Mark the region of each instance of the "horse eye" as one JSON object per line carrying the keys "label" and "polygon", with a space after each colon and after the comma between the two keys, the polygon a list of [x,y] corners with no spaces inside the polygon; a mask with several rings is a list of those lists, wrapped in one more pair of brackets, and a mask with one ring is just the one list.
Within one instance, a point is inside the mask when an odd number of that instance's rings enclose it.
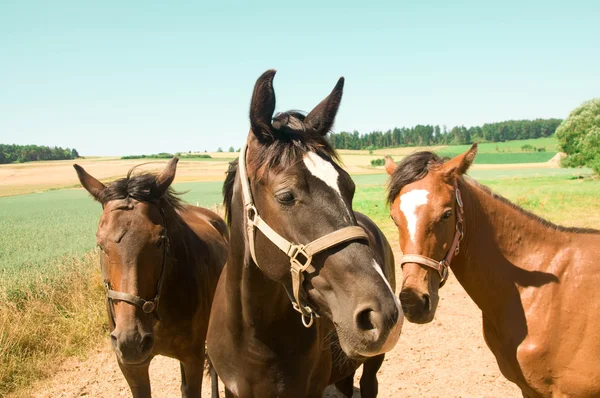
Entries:
{"label": "horse eye", "polygon": [[295,198],[292,192],[287,191],[276,195],[276,198],[280,203],[285,204],[291,204],[295,199]]}
{"label": "horse eye", "polygon": [[446,220],[450,218],[452,214],[452,212],[453,211],[449,210],[445,212],[443,216],[443,219]]}

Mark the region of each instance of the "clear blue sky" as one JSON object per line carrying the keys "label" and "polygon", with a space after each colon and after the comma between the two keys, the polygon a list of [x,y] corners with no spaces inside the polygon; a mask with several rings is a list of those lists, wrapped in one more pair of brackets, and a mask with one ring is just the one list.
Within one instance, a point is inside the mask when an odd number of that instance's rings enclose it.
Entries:
{"label": "clear blue sky", "polygon": [[367,131],[419,124],[473,125],[510,119],[565,116],[583,101],[600,95],[600,1],[389,1],[272,1],[255,2],[195,1],[47,1],[0,1],[0,142],[75,147],[84,155],[111,155],[202,150],[242,146],[248,130],[248,106],[254,81],[265,69],[276,68],[275,86],[279,110],[298,109],[309,111],[333,88],[338,76],[346,76],[345,92],[335,131]]}

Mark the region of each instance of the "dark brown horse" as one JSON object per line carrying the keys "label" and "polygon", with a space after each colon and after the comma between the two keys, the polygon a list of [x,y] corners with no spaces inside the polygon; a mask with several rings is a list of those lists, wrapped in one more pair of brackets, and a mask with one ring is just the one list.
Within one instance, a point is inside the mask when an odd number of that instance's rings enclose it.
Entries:
{"label": "dark brown horse", "polygon": [[165,355],[180,360],[182,379],[181,389],[183,397],[200,397],[205,355],[205,340],[213,296],[219,276],[227,258],[228,246],[228,235],[225,223],[218,215],[206,209],[183,204],[170,187],[174,178],[178,159],[173,158],[159,177],[149,173],[133,175],[131,170],[127,177],[106,186],[86,172],[79,165],[74,165],[82,185],[103,208],[96,237],[101,251],[101,267],[107,291],[107,308],[111,333],[111,342],[121,369],[135,397],[150,397],[151,391],[148,370],[150,362],[155,355]]}
{"label": "dark brown horse", "polygon": [[393,254],[383,234],[368,218],[352,212],[352,199],[355,187],[350,177],[335,161],[336,155],[326,138],[335,118],[342,97],[343,79],[339,81],[331,94],[306,116],[297,112],[284,112],[273,117],[275,105],[273,82],[275,71],[267,71],[257,81],[251,102],[250,117],[251,130],[238,162],[231,164],[224,189],[231,239],[229,258],[218,285],[213,305],[207,340],[208,351],[214,366],[227,388],[227,397],[321,397],[327,385],[334,383],[348,396],[352,395],[352,375],[361,362],[366,362],[361,387],[363,398],[377,395],[376,373],[383,360],[383,354],[394,346],[400,334],[403,314],[390,284],[395,286]]}
{"label": "dark brown horse", "polygon": [[600,231],[561,227],[550,223],[520,208],[464,175],[475,158],[477,148],[475,144],[469,151],[446,162],[431,152],[419,152],[404,159],[398,167],[388,162],[388,169],[392,174],[388,197],[393,218],[398,227],[403,256],[403,284],[401,299],[408,321],[423,323],[432,321],[438,302],[438,290],[449,265],[458,280],[482,312],[484,337],[505,377],[518,385],[526,397],[574,396],[581,397],[600,396],[600,292],[598,285],[600,270]]}

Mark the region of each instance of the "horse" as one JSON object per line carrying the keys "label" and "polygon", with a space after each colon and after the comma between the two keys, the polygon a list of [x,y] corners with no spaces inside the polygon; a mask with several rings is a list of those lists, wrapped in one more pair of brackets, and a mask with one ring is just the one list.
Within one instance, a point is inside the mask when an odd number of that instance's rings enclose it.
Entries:
{"label": "horse", "polygon": [[374,397],[377,393],[376,373],[387,351],[394,347],[401,333],[403,314],[395,290],[393,253],[384,235],[370,219],[351,210],[355,187],[351,177],[337,164],[337,156],[326,137],[332,126],[341,101],[344,79],[340,79],[331,93],[308,114],[292,111],[275,114],[274,70],[269,70],[258,78],[252,96],[250,108],[250,131],[238,162],[231,163],[224,186],[224,200],[231,239],[229,256],[215,292],[207,339],[207,350],[217,373],[225,385],[227,397],[321,397],[326,387],[335,383],[347,397],[352,396],[354,371],[364,362],[363,377],[360,382],[362,397]]}
{"label": "horse", "polygon": [[125,178],[119,179],[107,186],[90,175],[80,165],[74,165],[81,184],[103,208],[96,236],[96,242],[100,249],[101,268],[107,294],[106,300],[111,342],[119,366],[131,390],[133,397],[151,397],[151,390],[148,369],[152,358],[159,354],[179,359],[182,379],[181,392],[183,397],[200,397],[205,357],[205,340],[212,302],[218,279],[228,256],[228,230],[223,219],[210,210],[184,204],[170,186],[175,176],[178,158],[174,157],[159,176],[147,172],[134,175],[132,168]]}
{"label": "horse", "polygon": [[478,152],[476,143],[468,151],[447,161],[430,152],[419,152],[407,157],[397,166],[389,160],[385,169],[391,174],[387,198],[391,208],[391,216],[398,227],[402,252],[403,282],[400,296],[406,317],[410,322],[425,323],[433,319],[438,303],[438,290],[447,277],[449,266],[457,279],[482,312],[484,337],[504,376],[520,388],[524,397],[574,396],[587,397],[600,395],[600,322],[596,315],[600,305],[600,293],[596,284],[600,270],[600,231],[596,230],[564,227],[553,224],[521,208],[465,175]]}

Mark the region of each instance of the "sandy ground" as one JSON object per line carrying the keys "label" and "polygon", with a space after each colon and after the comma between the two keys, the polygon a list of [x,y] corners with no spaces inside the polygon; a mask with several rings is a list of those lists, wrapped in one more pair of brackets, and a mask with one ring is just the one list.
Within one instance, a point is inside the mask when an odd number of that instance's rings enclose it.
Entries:
{"label": "sandy ground", "polygon": [[[436,319],[428,325],[416,325],[405,322],[401,338],[395,349],[389,353],[378,375],[381,397],[511,397],[520,396],[518,389],[500,374],[495,359],[484,343],[481,330],[481,313],[452,275],[442,291]],[[39,398],[70,397],[97,397],[102,398],[130,396],[129,390],[112,353],[108,340],[84,359],[71,359],[63,364],[60,371],[51,379],[34,385],[28,396]],[[180,370],[177,361],[169,358],[156,357],[150,367],[153,397],[179,397]],[[210,396],[210,381],[207,375],[204,380],[204,396]],[[326,392],[325,397],[340,397],[333,386]],[[359,371],[354,386],[358,387]],[[354,397],[360,397],[356,387]],[[399,281],[402,274],[398,271]]]}

